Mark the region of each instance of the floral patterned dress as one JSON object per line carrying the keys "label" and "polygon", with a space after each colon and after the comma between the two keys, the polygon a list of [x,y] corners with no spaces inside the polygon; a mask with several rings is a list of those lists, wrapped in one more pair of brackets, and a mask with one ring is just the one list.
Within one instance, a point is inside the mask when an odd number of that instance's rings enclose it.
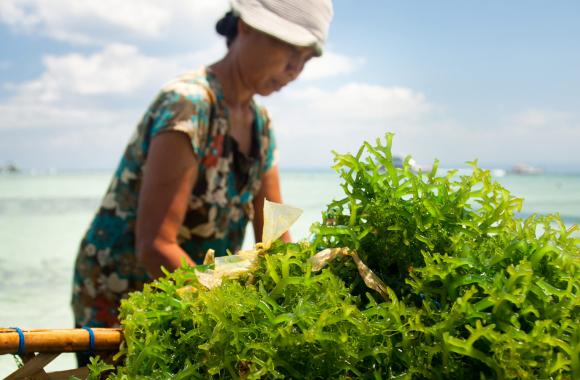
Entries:
{"label": "floral patterned dress", "polygon": [[201,263],[206,252],[210,247],[219,255],[237,251],[242,245],[247,224],[253,217],[252,197],[261,189],[261,176],[275,164],[275,141],[266,110],[252,101],[254,117],[251,151],[248,156],[240,152],[236,140],[229,135],[228,109],[225,104],[220,84],[210,70],[204,68],[180,77],[166,85],[144,115],[126,149],[100,207],[80,245],[75,265],[72,302],[76,326],[107,327],[118,326],[118,309],[120,302],[129,292],[142,289],[143,284],[150,280],[144,269],[137,261],[135,245],[135,230],[139,190],[148,150],[153,136],[168,131],[179,131],[188,135],[199,164],[198,179],[192,190],[183,224],[178,235],[178,243],[195,262]]}

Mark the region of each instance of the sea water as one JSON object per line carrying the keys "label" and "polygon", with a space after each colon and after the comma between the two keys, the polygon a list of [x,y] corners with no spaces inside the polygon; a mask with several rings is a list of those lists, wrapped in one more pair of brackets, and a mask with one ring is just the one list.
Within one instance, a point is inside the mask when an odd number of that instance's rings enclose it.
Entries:
{"label": "sea water", "polygon": [[[70,302],[72,270],[79,242],[92,218],[109,183],[111,172],[90,172],[86,173],[65,173],[0,175],[0,327],[16,326],[27,329],[42,328],[73,328],[73,321]],[[525,199],[522,215],[553,213],[557,211],[568,225],[580,224],[580,175],[546,175],[531,176],[508,175],[497,178],[511,193]],[[283,196],[286,203],[303,209],[304,213],[291,230],[293,241],[308,238],[310,223],[321,220],[321,212],[332,199],[341,197],[340,181],[337,174],[329,170],[286,170],[281,173]],[[73,368],[75,363],[73,354],[64,354],[48,366],[49,371]],[[17,368],[11,355],[2,355],[0,359],[0,377],[4,377]],[[250,228],[243,247],[251,247],[253,243],[253,234]]]}

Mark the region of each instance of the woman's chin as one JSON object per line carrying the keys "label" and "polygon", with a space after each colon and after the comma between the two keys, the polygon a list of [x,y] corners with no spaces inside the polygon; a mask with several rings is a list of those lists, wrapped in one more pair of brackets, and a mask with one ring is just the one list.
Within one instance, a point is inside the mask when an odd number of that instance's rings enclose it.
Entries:
{"label": "woman's chin", "polygon": [[257,91],[257,94],[261,96],[268,96],[272,94],[277,91],[279,91],[275,88],[270,87],[266,88],[263,88]]}
{"label": "woman's chin", "polygon": [[280,84],[276,82],[267,82],[269,83],[263,85],[259,87],[257,92],[255,92],[261,96],[267,96],[273,94],[273,93],[281,91],[284,86],[284,85]]}

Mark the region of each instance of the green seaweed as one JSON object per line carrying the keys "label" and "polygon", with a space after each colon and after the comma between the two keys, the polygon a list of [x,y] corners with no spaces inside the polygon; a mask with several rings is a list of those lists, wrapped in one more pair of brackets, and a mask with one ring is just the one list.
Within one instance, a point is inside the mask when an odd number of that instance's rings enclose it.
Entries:
{"label": "green seaweed", "polygon": [[[209,290],[199,284],[193,268],[184,267],[146,286],[142,292],[135,292],[121,304],[121,318],[126,337],[120,351],[123,361],[108,378],[231,378],[254,379],[264,378],[473,379],[570,379],[580,377],[580,240],[576,236],[577,226],[567,227],[557,215],[534,215],[523,220],[517,217],[524,200],[514,197],[473,161],[470,175],[449,172],[439,175],[436,161],[429,173],[411,170],[408,157],[401,169],[393,165],[391,150],[393,135],[387,134],[385,142],[365,143],[356,154],[335,154],[335,167],[342,179],[343,198],[330,202],[320,223],[312,224],[312,241],[295,244],[276,243],[259,259],[257,271],[238,279],[225,279],[221,286]],[[322,248],[345,247],[357,252],[360,258],[389,287],[386,299],[367,288],[350,256],[336,259],[320,272],[312,272],[309,258]]]}
{"label": "green seaweed", "polygon": [[[406,354],[395,354],[392,360],[407,368],[414,367],[418,378],[569,378],[580,375],[578,329],[580,317],[580,241],[572,236],[577,227],[566,228],[558,215],[532,216],[526,219],[517,218],[524,200],[512,196],[509,191],[493,180],[489,171],[480,168],[473,161],[471,175],[459,175],[452,171],[438,177],[437,161],[428,174],[412,171],[408,157],[402,168],[394,168],[391,154],[392,134],[388,134],[384,145],[379,139],[374,146],[366,142],[355,155],[336,155],[336,169],[342,177],[345,197],[331,203],[323,214],[323,222],[311,227],[316,236],[314,244],[320,247],[348,247],[358,251],[361,258],[396,295],[408,310],[401,317],[406,322],[399,332],[407,338],[401,340],[402,350],[412,352],[415,357],[409,360]],[[354,267],[347,259],[333,263],[333,270],[350,284],[354,295],[369,292]]]}

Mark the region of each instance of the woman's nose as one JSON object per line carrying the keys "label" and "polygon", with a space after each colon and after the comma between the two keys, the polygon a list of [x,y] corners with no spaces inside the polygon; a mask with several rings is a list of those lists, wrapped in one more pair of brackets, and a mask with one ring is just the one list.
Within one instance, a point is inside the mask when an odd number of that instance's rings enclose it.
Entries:
{"label": "woman's nose", "polygon": [[291,78],[293,80],[300,74],[304,66],[305,61],[299,58],[294,58],[290,60],[289,61],[286,67],[286,72]]}

